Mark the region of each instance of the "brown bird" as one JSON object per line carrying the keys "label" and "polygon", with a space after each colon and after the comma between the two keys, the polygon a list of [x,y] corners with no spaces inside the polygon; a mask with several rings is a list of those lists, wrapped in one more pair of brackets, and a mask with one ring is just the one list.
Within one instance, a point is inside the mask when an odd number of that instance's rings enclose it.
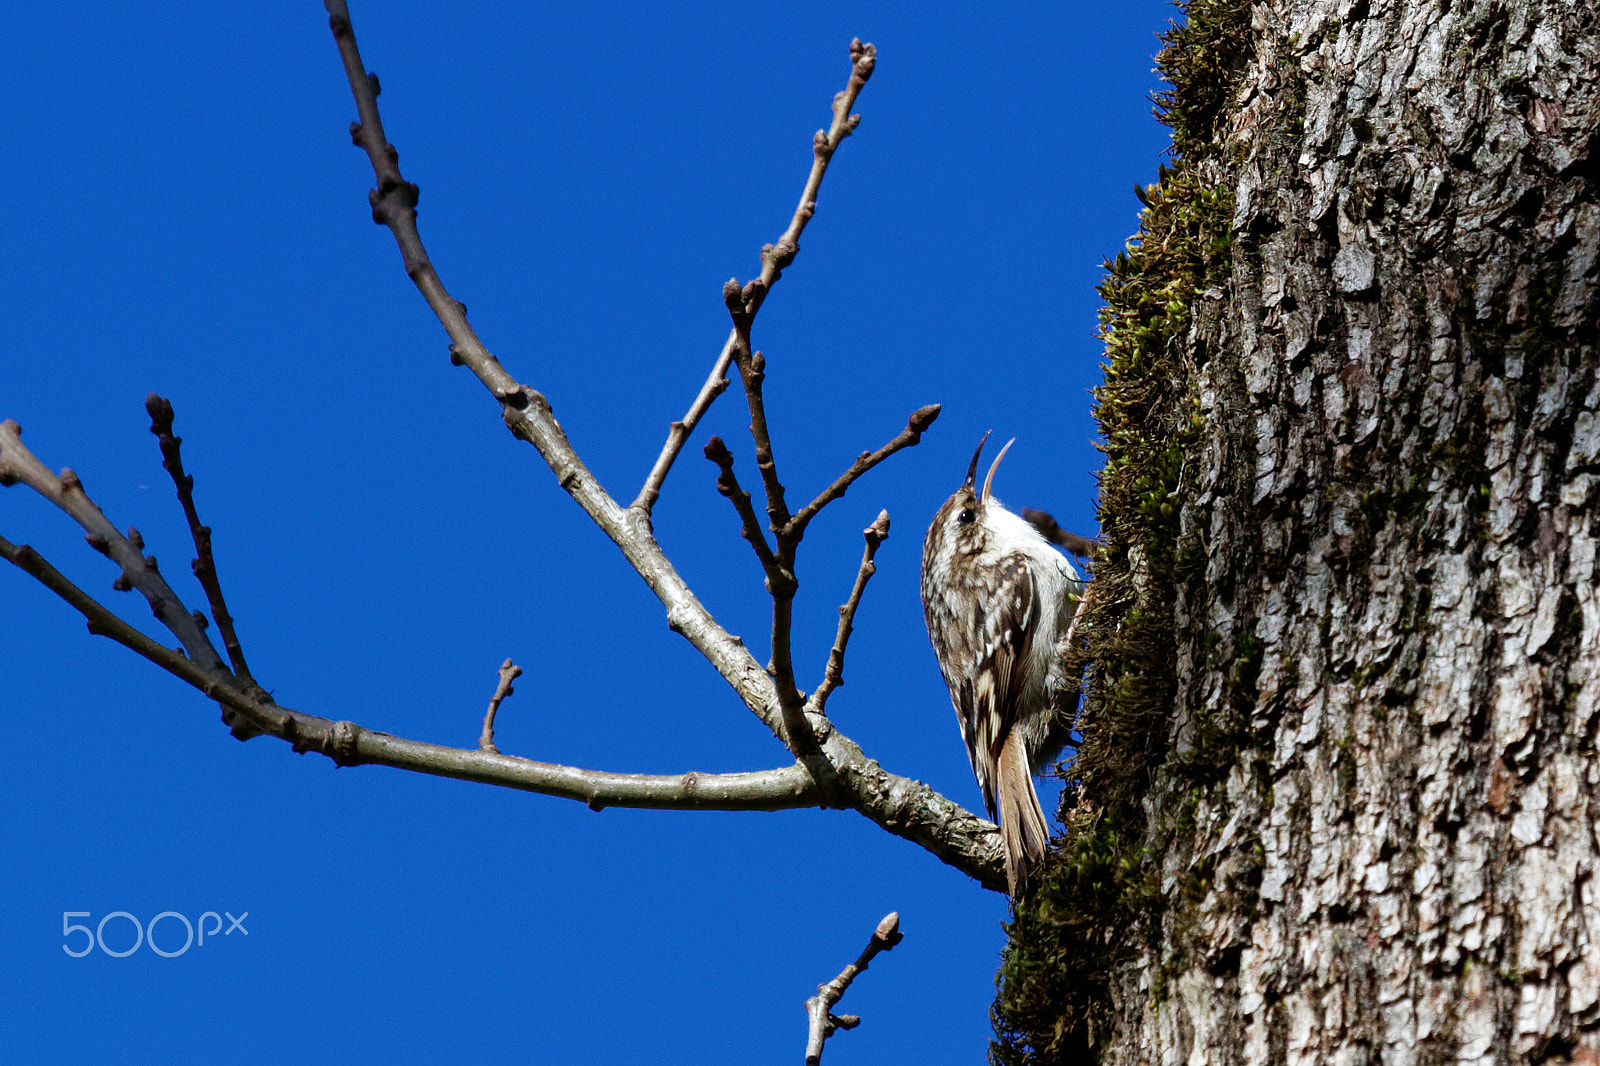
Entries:
{"label": "brown bird", "polygon": [[938,510],[924,540],[920,591],[930,639],[951,695],[972,766],[990,816],[1000,824],[1009,893],[1014,899],[1048,845],[1050,832],[1031,777],[1063,747],[1068,731],[1053,727],[1051,706],[1068,679],[1062,668],[1063,647],[1084,584],[1074,568],[1029,522],[1004,508],[991,494],[993,477],[1011,442],[995,457],[980,493],[975,486],[976,471],[987,433],[972,457],[964,484]]}

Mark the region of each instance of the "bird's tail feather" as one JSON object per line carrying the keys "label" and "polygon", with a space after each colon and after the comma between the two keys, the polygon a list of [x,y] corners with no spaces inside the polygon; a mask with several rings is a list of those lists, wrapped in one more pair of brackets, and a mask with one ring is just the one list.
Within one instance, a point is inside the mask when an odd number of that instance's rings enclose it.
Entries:
{"label": "bird's tail feather", "polygon": [[998,808],[1009,893],[1014,900],[1026,881],[1031,870],[1044,856],[1050,837],[1049,828],[1036,792],[1024,744],[1017,732],[1013,730],[1003,745],[998,764]]}

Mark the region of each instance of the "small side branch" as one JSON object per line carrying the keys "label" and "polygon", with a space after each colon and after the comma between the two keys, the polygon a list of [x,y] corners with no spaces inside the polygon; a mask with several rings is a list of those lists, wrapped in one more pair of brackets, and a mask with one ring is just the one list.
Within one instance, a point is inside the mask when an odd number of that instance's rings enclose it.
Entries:
{"label": "small side branch", "polygon": [[816,1066],[820,1061],[825,1041],[839,1029],[853,1029],[860,1024],[860,1018],[852,1015],[836,1016],[830,1012],[856,977],[867,969],[871,961],[881,952],[891,950],[903,939],[897,911],[881,920],[867,946],[858,958],[831,981],[818,987],[817,995],[806,1000],[805,1007],[809,1021],[806,1061],[807,1066]]}
{"label": "small side branch", "polygon": [[127,623],[61,573],[29,545],[17,545],[0,536],[0,555],[38,581],[84,616],[90,634],[107,636],[209,695],[216,684],[215,678],[181,653],[161,644]]}
{"label": "small side branch", "polygon": [[761,276],[763,289],[769,289],[797,254],[799,237],[815,212],[817,195],[831,158],[841,143],[857,129],[861,116],[850,113],[858,96],[875,69],[876,47],[857,38],[850,44],[851,74],[844,90],[837,94],[832,103],[833,119],[828,130],[818,130],[813,139],[814,164],[790,225],[777,243],[762,248],[763,272]]}
{"label": "small side branch", "polygon": [[480,751],[499,754],[499,750],[494,743],[494,721],[501,702],[514,692],[512,682],[523,673],[522,669],[514,664],[508,657],[501,665],[498,672],[499,680],[496,690],[492,697],[485,715],[478,746]]}
{"label": "small side branch", "polygon": [[1083,559],[1094,560],[1100,547],[1100,541],[1075,534],[1063,529],[1051,514],[1030,508],[1023,507],[1020,515],[1035,528],[1046,539]]}
{"label": "small side branch", "polygon": [[780,543],[787,540],[799,541],[810,521],[827,505],[845,494],[853,482],[894,453],[918,443],[922,434],[939,416],[941,409],[939,403],[921,407],[910,415],[906,428],[875,452],[863,452],[856,460],[838,479],[798,512],[780,533]]}
{"label": "small side branch", "polygon": [[775,556],[767,542],[751,503],[749,493],[740,487],[733,472],[731,454],[719,437],[713,436],[704,448],[706,456],[720,468],[717,489],[733,503],[741,518],[741,535],[752,545],[765,572],[765,585],[773,600],[772,657],[767,670],[773,681],[782,724],[782,739],[793,755],[814,764],[819,775],[828,775],[828,768],[817,758],[819,751],[815,737],[804,715],[805,702],[794,682],[789,640],[792,623],[792,602],[799,585],[792,569],[792,554],[786,559]]}
{"label": "small side branch", "polygon": [[734,505],[741,522],[741,536],[751,544],[765,572],[768,591],[776,595],[791,595],[795,580],[793,574],[781,566],[772,551],[753,508],[749,492],[742,489],[733,470],[733,456],[719,436],[712,436],[704,447],[704,455],[720,469],[716,483],[717,490]]}
{"label": "small side branch", "polygon": [[212,547],[212,529],[200,522],[193,496],[194,477],[185,473],[181,456],[182,439],[173,434],[174,410],[169,401],[152,392],[146,396],[145,407],[151,419],[151,433],[156,435],[163,458],[163,467],[173,479],[197,554],[191,566],[206,595],[232,665],[234,674],[247,689],[258,686],[250,672],[234,627],[234,621],[227,608],[216,569]]}
{"label": "small side branch", "polygon": [[707,379],[682,420],[671,423],[667,440],[630,509],[645,516],[649,515],[659,495],[666,476],[701,418],[714,400],[729,387],[727,373],[733,359],[733,336],[729,339]]}
{"label": "small side branch", "polygon": [[755,448],[756,459],[768,503],[766,510],[773,530],[782,530],[790,518],[785,499],[785,490],[778,477],[764,405],[763,389],[765,374],[765,360],[762,352],[749,350],[747,333],[742,335],[735,347],[735,355],[746,394],[747,404],[751,417],[749,428]]}
{"label": "small side branch", "polygon": [[[828,130],[818,130],[813,139],[814,163],[790,223],[776,244],[764,245],[761,251],[762,272],[744,287],[732,278],[724,292],[734,323],[710,377],[685,418],[671,427],[667,442],[629,510],[647,519],[669,471],[703,412],[726,387],[726,373],[741,349],[748,354],[751,324],[770,290],[798,253],[800,236],[815,213],[819,188],[835,150],[859,125],[860,116],[849,113],[875,67],[875,46],[853,38],[850,46],[851,72],[846,88],[834,96],[832,121]],[[350,36],[346,66],[359,99],[361,92],[355,76],[361,69],[343,2],[329,2],[329,10],[344,21],[332,23],[336,36],[344,33]],[[764,459],[758,454],[758,462],[771,462],[769,441]],[[770,507],[773,486],[768,485]],[[377,115],[374,95],[372,115]],[[341,37],[341,53],[347,50]]]}
{"label": "small side branch", "polygon": [[52,472],[20,442],[21,427],[10,419],[0,422],[0,485],[25,484],[71,517],[85,530],[87,543],[122,568],[113,586],[120,591],[136,588],[145,596],[155,617],[177,637],[191,658],[210,674],[232,677],[205,633],[205,616],[191,613],[161,575],[155,557],[143,554],[143,541],[137,530],[131,528],[126,536],[117,530],[85,491],[77,474],[65,467],[59,475]]}
{"label": "small side branch", "polygon": [[825,704],[832,692],[843,683],[842,668],[847,645],[853,630],[853,619],[868,581],[875,572],[874,556],[878,548],[889,534],[890,522],[888,511],[881,511],[874,522],[863,531],[866,544],[862,560],[852,589],[846,602],[839,609],[840,619],[835,641],[829,655],[823,680],[808,702],[807,710],[819,714],[825,714]]}

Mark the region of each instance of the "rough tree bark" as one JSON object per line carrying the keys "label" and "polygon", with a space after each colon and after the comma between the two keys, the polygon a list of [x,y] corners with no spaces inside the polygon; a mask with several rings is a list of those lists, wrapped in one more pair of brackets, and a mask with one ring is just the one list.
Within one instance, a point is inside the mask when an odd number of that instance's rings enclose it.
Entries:
{"label": "rough tree bark", "polygon": [[1053,876],[1016,917],[996,1011],[999,1060],[1224,1063],[1600,1062],[1600,599],[1595,590],[1600,487],[1600,391],[1596,355],[1600,90],[1600,16],[1591,0],[1265,0],[1251,4],[1194,1],[1162,57],[1178,162],[1148,191],[1140,235],[1106,281],[1107,383],[1098,396],[1108,458],[1101,494],[1106,548],[1090,640],[1094,657],[1076,804]]}

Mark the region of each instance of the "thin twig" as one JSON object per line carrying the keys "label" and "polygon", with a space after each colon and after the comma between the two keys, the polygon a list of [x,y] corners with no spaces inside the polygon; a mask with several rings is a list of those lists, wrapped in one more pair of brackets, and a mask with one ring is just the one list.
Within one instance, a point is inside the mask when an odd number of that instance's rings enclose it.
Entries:
{"label": "thin twig", "polygon": [[832,768],[825,759],[817,758],[820,751],[815,735],[805,714],[805,695],[798,688],[795,680],[791,642],[794,594],[773,595],[771,654],[767,672],[772,677],[784,725],[784,737],[789,750],[799,758],[815,761],[820,783],[827,785],[832,783]]}
{"label": "thin twig", "polygon": [[714,400],[728,388],[727,372],[732,362],[734,333],[730,333],[729,339],[701,389],[682,420],[671,423],[667,440],[630,509],[648,517],[660,493],[661,488],[676,459],[701,418]]}
{"label": "thin twig", "polygon": [[[875,67],[875,46],[853,39],[850,48],[852,72],[846,88],[834,97],[831,128],[816,133],[813,139],[814,163],[795,211],[786,230],[775,245],[764,245],[761,252],[762,273],[746,287],[731,281],[735,294],[744,293],[731,330],[712,372],[685,418],[671,427],[668,440],[630,509],[647,519],[669,471],[705,409],[726,387],[726,373],[741,344],[748,352],[750,326],[767,294],[799,250],[798,240],[815,212],[819,188],[835,150],[859,125],[860,116],[849,113]],[[340,8],[348,31],[348,12]],[[765,453],[770,464],[770,441]],[[355,70],[361,70],[357,54]]]}
{"label": "thin twig", "polygon": [[724,297],[734,323],[731,345],[745,387],[751,418],[750,428],[768,501],[767,509],[774,532],[789,524],[789,515],[774,461],[762,395],[764,360],[760,353],[751,351],[750,332],[755,317],[773,285],[798,254],[800,236],[815,213],[817,193],[835,150],[859,126],[860,116],[850,113],[856,99],[875,69],[876,53],[874,45],[856,39],[851,42],[852,73],[845,89],[834,97],[832,121],[828,130],[818,130],[813,138],[813,167],[788,228],[775,244],[764,245],[761,251],[762,273],[742,287],[733,278],[724,286]]}
{"label": "thin twig", "polygon": [[741,488],[733,471],[733,457],[719,436],[712,436],[703,449],[706,458],[716,464],[720,470],[716,483],[717,490],[733,504],[741,520],[741,536],[751,544],[763,568],[768,590],[775,595],[792,593],[786,591],[795,581],[792,573],[784,570],[774,555],[753,509],[749,492]]}
{"label": "thin twig", "polygon": [[59,476],[52,472],[20,442],[21,427],[13,420],[0,421],[0,485],[24,483],[75,520],[85,530],[88,543],[122,568],[113,586],[119,590],[138,588],[149,602],[153,615],[177,637],[191,657],[208,673],[230,677],[228,669],[204,632],[207,623],[204,615],[192,614],[160,574],[155,557],[143,554],[143,539],[132,527],[124,537],[87,495],[77,474],[64,467]]}
{"label": "thin twig", "polygon": [[[855,38],[850,45],[852,72],[846,88],[835,96],[832,106],[833,119],[828,130],[818,130],[813,139],[814,160],[813,167],[789,226],[775,245],[764,246],[762,250],[763,271],[760,279],[762,283],[757,307],[781,274],[792,262],[799,249],[798,241],[806,225],[815,214],[818,191],[832,156],[844,139],[852,134],[859,125],[860,115],[850,114],[857,97],[875,69],[876,53],[875,46]],[[756,308],[750,310],[752,317]]]}
{"label": "thin twig", "polygon": [[1021,511],[1021,516],[1049,541],[1081,558],[1091,560],[1095,559],[1100,547],[1098,540],[1072,533],[1062,528],[1050,513],[1024,507]]}
{"label": "thin twig", "polygon": [[860,1018],[852,1015],[837,1016],[830,1013],[856,976],[867,969],[871,961],[881,952],[891,950],[904,938],[899,929],[899,917],[896,911],[881,920],[866,947],[856,961],[848,966],[832,981],[818,987],[817,995],[806,1000],[805,1007],[809,1022],[806,1055],[807,1066],[816,1066],[820,1061],[825,1041],[839,1029],[853,1029],[860,1024]]}
{"label": "thin twig", "polygon": [[877,549],[889,535],[890,521],[887,510],[881,511],[873,523],[863,530],[865,547],[861,563],[852,589],[845,603],[839,609],[840,618],[835,640],[826,665],[824,677],[807,704],[807,710],[817,714],[825,714],[826,701],[834,690],[843,684],[843,663],[847,645],[853,630],[853,620],[868,581],[875,572],[874,558]]}
{"label": "thin twig", "polygon": [[750,501],[750,494],[740,487],[733,472],[733,459],[721,438],[714,435],[703,449],[707,458],[716,463],[720,471],[716,484],[719,492],[733,503],[741,518],[741,535],[752,545],[766,574],[765,586],[773,600],[772,657],[766,671],[772,679],[782,722],[782,739],[793,755],[815,764],[819,777],[832,778],[825,761],[817,759],[819,751],[815,737],[805,717],[805,701],[795,685],[789,641],[792,624],[792,602],[799,585],[791,567],[772,553]]}
{"label": "thin twig", "polygon": [[[847,471],[814,500],[780,527],[776,527],[776,555],[779,565],[792,572],[795,555],[809,522],[829,503],[843,496],[853,482],[895,452],[918,443],[922,434],[937,418],[941,409],[937,403],[920,408],[912,413],[904,430],[876,452],[862,453]],[[790,643],[792,627],[792,592],[787,599],[774,595],[773,620],[773,660],[770,668],[778,696],[788,718],[802,718],[798,704],[805,702],[794,681]],[[821,704],[813,704],[820,714]]]}
{"label": "thin twig", "polygon": [[760,351],[750,352],[748,345],[748,335],[742,332],[740,340],[735,347],[735,356],[746,394],[747,404],[751,418],[749,429],[755,448],[756,458],[768,503],[766,508],[771,528],[775,531],[783,529],[789,520],[783,485],[779,481],[764,407],[763,388],[765,373],[765,359]]}
{"label": "thin twig", "polygon": [[193,496],[194,477],[185,473],[181,456],[182,439],[173,434],[174,410],[169,401],[152,392],[146,396],[145,407],[151,419],[150,431],[157,436],[164,467],[172,478],[198,555],[190,564],[206,595],[236,676],[246,690],[259,687],[250,672],[230,614],[227,608],[217,572],[212,547],[212,529],[200,522]]}
{"label": "thin twig", "polygon": [[208,691],[218,680],[181,652],[165,646],[129,624],[62,574],[29,545],[17,545],[0,536],[0,555],[33,577],[84,616],[91,634],[107,636],[202,691]]}
{"label": "thin twig", "polygon": [[873,452],[863,452],[845,473],[797,513],[780,533],[780,543],[787,540],[799,541],[809,523],[826,505],[843,496],[853,482],[894,453],[918,443],[922,433],[938,418],[941,408],[939,404],[931,404],[918,409],[910,415],[906,428],[884,446]]}
{"label": "thin twig", "polygon": [[522,669],[514,664],[508,657],[501,665],[498,672],[499,680],[486,712],[479,741],[479,750],[499,754],[499,750],[494,742],[494,723],[497,711],[502,701],[514,692],[512,682],[523,673]]}

